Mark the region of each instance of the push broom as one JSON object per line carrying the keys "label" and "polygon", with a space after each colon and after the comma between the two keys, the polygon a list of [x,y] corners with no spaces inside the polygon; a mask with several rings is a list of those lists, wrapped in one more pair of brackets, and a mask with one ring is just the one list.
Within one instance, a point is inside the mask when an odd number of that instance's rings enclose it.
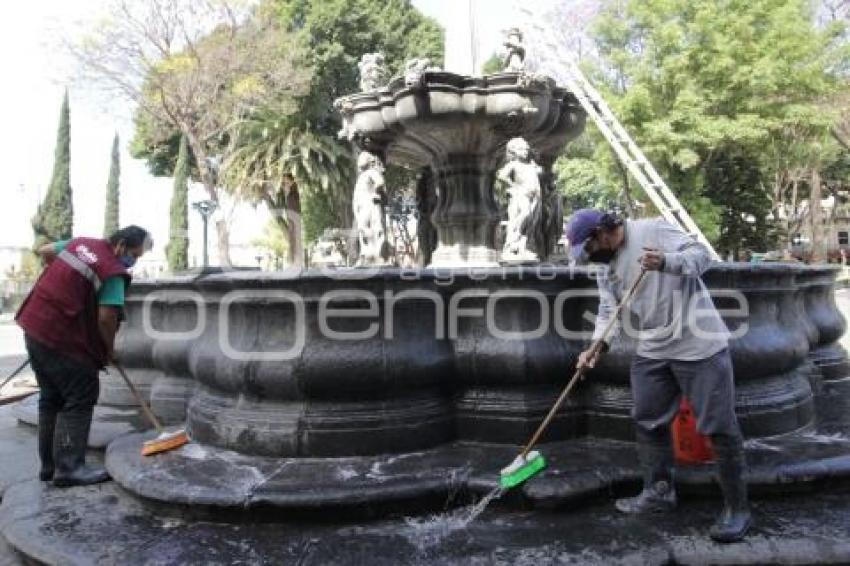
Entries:
{"label": "push broom", "polygon": [[[0,397],[0,406],[1,406],[17,402],[30,396],[38,392],[40,390],[37,389],[29,391],[5,396],[6,397]],[[0,391],[13,379],[19,374],[30,364],[30,360],[28,358],[0,384]]]}
{"label": "push broom", "polygon": [[162,425],[143,398],[135,386],[128,377],[123,367],[113,360],[112,363],[119,373],[133,394],[149,421],[159,434],[157,437],[144,443],[141,452],[142,456],[147,456],[163,452],[177,448],[186,444],[190,441],[185,429],[181,429],[173,432],[167,432]]}
{"label": "push broom", "polygon": [[[587,368],[585,365],[579,365],[572,378],[568,383],[543,421],[521,452],[511,464],[501,470],[500,486],[505,489],[509,489],[521,484],[542,470],[547,465],[543,456],[538,450],[532,450],[576,384],[582,379]],[[646,270],[642,269],[639,275],[615,310],[600,336],[591,346],[592,359],[598,355],[603,344],[613,328],[622,310],[630,301],[646,273]]]}

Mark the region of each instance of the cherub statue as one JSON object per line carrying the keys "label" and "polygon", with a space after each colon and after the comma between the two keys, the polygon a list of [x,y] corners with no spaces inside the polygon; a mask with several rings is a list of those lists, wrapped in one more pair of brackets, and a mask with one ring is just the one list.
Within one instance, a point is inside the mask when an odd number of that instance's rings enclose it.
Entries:
{"label": "cherub statue", "polygon": [[409,88],[422,86],[424,79],[424,74],[429,71],[436,71],[441,70],[437,67],[433,66],[429,58],[417,58],[406,61],[404,75],[405,86]]}
{"label": "cherub statue", "polygon": [[350,99],[347,97],[345,98],[340,98],[334,102],[334,108],[339,112],[342,119],[342,127],[337,133],[338,139],[342,140],[353,141],[357,135],[357,131],[352,122],[352,111],[354,106]]}
{"label": "cherub statue", "polygon": [[508,260],[538,260],[537,254],[528,247],[528,237],[539,229],[542,218],[541,196],[542,196],[540,177],[543,169],[531,158],[529,144],[522,138],[518,137],[510,140],[506,147],[507,163],[497,172],[497,179],[508,184],[507,191],[509,196],[508,215],[508,222],[502,258]]}
{"label": "cherub statue", "polygon": [[526,50],[523,41],[523,34],[519,28],[511,28],[505,32],[506,38],[503,43],[505,56],[504,54],[504,72],[522,72],[525,68],[525,62]]}
{"label": "cherub statue", "polygon": [[432,222],[431,217],[437,205],[438,199],[436,188],[436,180],[430,167],[424,167],[421,171],[416,186],[416,196],[418,220],[417,227],[417,261],[420,267],[427,267],[431,262],[431,257],[438,244],[438,233]]}
{"label": "cherub statue", "polygon": [[358,65],[360,76],[360,88],[362,92],[370,92],[378,89],[385,84],[386,79],[385,59],[383,53],[377,52],[375,53],[368,53],[363,55]]}
{"label": "cherub statue", "polygon": [[353,196],[353,207],[356,233],[359,246],[359,264],[369,264],[380,263],[384,255],[384,250],[386,242],[386,233],[384,209],[386,201],[385,182],[383,173],[384,167],[378,156],[364,150],[358,155],[357,165],[359,174],[356,183]]}

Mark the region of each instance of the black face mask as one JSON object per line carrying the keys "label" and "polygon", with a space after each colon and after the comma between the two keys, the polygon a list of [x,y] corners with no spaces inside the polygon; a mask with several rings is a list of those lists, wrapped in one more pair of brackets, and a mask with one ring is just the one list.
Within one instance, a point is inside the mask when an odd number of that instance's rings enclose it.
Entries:
{"label": "black face mask", "polygon": [[613,258],[616,254],[616,250],[598,250],[588,256],[589,261],[593,263],[610,263]]}

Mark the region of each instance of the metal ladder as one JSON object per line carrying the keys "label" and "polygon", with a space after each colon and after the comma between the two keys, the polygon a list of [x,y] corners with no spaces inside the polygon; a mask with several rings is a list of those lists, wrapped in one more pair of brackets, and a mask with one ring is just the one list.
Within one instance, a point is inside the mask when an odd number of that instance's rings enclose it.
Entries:
{"label": "metal ladder", "polygon": [[563,82],[576,97],[582,107],[614,150],[620,160],[641,186],[654,205],[667,221],[680,228],[708,248],[714,260],[720,260],[719,256],[702,232],[616,117],[599,93],[582,73],[572,55],[552,35],[551,29],[535,22],[533,13],[526,7],[519,8],[525,15],[533,30],[543,38],[543,44],[555,57],[555,61],[541,60],[541,71],[557,80]]}

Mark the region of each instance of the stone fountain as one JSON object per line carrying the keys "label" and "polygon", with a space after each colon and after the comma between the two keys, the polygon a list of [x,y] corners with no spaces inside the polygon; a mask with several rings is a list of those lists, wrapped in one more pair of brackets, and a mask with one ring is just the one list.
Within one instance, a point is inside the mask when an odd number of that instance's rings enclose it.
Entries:
{"label": "stone fountain", "polygon": [[[511,71],[483,77],[458,75],[431,67],[429,61],[413,60],[404,74],[381,85],[380,54],[368,54],[361,63],[361,71],[368,79],[361,81],[362,92],[339,99],[335,104],[342,115],[344,126],[339,135],[355,143],[359,148],[388,162],[417,170],[428,169],[433,180],[436,202],[433,210],[426,211],[426,217],[436,228],[438,244],[431,255],[431,266],[435,268],[495,267],[499,265],[500,252],[496,245],[500,214],[494,198],[494,183],[509,140],[516,139],[533,148],[542,165],[535,182],[546,190],[537,198],[545,200],[553,191],[551,166],[565,144],[583,131],[585,114],[574,97],[547,77],[524,72],[519,63],[511,62]],[[562,221],[560,207],[550,209],[541,205],[549,214],[536,222],[560,235]],[[544,257],[549,250],[541,250]]]}
{"label": "stone fountain", "polygon": [[[542,263],[500,266],[495,234],[500,220],[492,188],[497,177],[507,180],[515,204],[514,225],[548,194],[553,159],[568,140],[582,132],[584,114],[571,94],[547,79],[520,70],[482,77],[463,76],[433,68],[427,61],[412,61],[404,75],[383,83],[382,56],[371,53],[361,63],[363,91],[336,102],[345,119],[341,136],[355,143],[362,155],[354,208],[360,207],[361,267],[284,273],[223,273],[191,279],[165,279],[133,287],[121,355],[134,367],[161,370],[172,394],[180,383],[187,397],[186,423],[194,443],[182,450],[145,460],[137,452],[145,434],[122,436],[108,447],[106,464],[118,484],[150,501],[240,509],[255,507],[381,509],[494,486],[500,469],[548,410],[590,334],[587,314],[596,312],[594,271]],[[835,270],[829,267],[717,263],[705,277],[730,328],[742,330],[731,345],[737,380],[738,410],[743,431],[751,440],[812,434],[818,424],[818,391],[850,374],[846,353],[836,343],[846,326],[833,301]],[[546,439],[552,468],[517,492],[531,501],[557,501],[590,493],[638,476],[637,461],[627,442],[632,439],[628,366],[636,345],[623,336],[555,420]],[[415,271],[377,265],[383,230],[380,207],[385,162],[428,171],[431,195],[430,219],[438,237],[429,268]],[[809,480],[814,467],[829,475],[850,470],[850,457],[832,446],[764,460],[759,482]],[[682,471],[683,481],[710,484],[710,470]],[[545,206],[537,205],[538,227],[546,225]]]}
{"label": "stone fountain", "polygon": [[[522,250],[543,261],[550,248],[546,234],[561,225],[560,210],[552,202],[552,163],[565,144],[584,129],[584,113],[573,96],[550,79],[525,72],[516,52],[508,54],[512,70],[483,77],[454,74],[420,60],[411,62],[403,75],[385,81],[379,55],[364,57],[362,91],[336,102],[345,122],[341,135],[362,150],[362,250],[369,250],[362,267],[270,273],[236,272],[174,277],[136,283],[127,297],[127,319],[119,339],[120,356],[132,373],[149,380],[152,403],[176,421],[184,416],[193,442],[178,450],[147,459],[138,454],[147,432],[114,439],[106,451],[106,465],[116,482],[145,502],[202,510],[229,510],[245,521],[245,509],[344,510],[367,515],[398,509],[419,510],[452,497],[458,502],[496,486],[499,470],[539,423],[569,376],[578,353],[587,345],[596,303],[594,269],[522,261],[499,263],[514,251],[496,246],[500,214],[494,198],[494,182],[502,177],[527,205],[514,207],[515,228],[536,209],[537,245],[529,247],[527,230]],[[838,341],[846,326],[834,303],[835,269],[825,266],[716,263],[704,277],[731,330],[743,329],[731,344],[737,384],[737,411],[750,448],[751,482],[757,486],[801,484],[850,473],[850,452],[846,445],[809,441],[815,432],[850,433],[846,412],[850,366]],[[553,506],[636,480],[640,476],[632,446],[628,366],[636,345],[622,336],[554,421],[543,445],[551,468],[510,495],[508,502]],[[437,234],[429,268],[414,270],[375,265],[383,237],[377,205],[384,178],[378,174],[386,162],[421,170],[420,209]],[[681,469],[680,482],[697,487],[711,485],[710,469]]]}

